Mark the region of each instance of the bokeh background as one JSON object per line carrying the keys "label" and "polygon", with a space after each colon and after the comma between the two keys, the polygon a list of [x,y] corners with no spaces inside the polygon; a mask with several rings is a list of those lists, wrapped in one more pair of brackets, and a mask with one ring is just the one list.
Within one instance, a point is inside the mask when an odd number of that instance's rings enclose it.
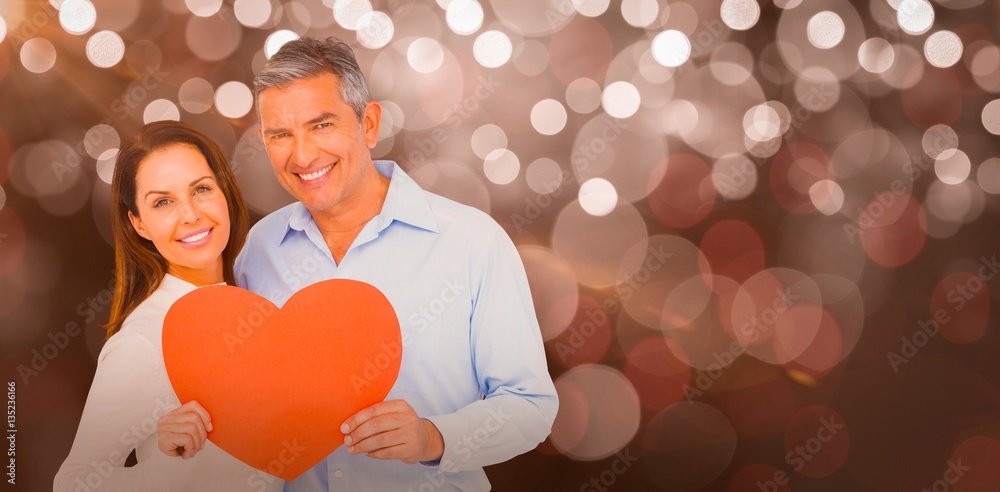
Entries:
{"label": "bokeh background", "polygon": [[1000,104],[1000,2],[993,0],[420,0],[1,0],[0,5],[0,342],[4,380],[16,382],[18,489],[47,490],[73,439],[101,346],[113,279],[108,196],[117,148],[145,122],[177,118],[207,131],[228,151],[255,220],[291,201],[273,178],[258,132],[249,86],[254,73],[283,42],[301,36],[339,36],[353,46],[384,116],[376,157],[395,160],[427,189],[487,211],[509,231],[525,262],[561,407],[551,437],[536,450],[487,470],[496,490],[1000,491],[1000,342],[997,331],[997,285]]}

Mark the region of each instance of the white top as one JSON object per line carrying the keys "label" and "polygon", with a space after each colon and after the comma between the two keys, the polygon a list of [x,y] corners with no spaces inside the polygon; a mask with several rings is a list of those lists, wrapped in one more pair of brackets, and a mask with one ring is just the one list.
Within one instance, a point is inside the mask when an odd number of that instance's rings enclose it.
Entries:
{"label": "white top", "polygon": [[[71,451],[55,476],[54,492],[74,492],[80,490],[136,492],[181,491],[238,491],[277,492],[283,490],[283,480],[257,470],[239,461],[209,441],[195,457],[187,460],[167,456],[158,449],[156,432],[158,418],[181,405],[168,380],[163,359],[161,337],[164,318],[171,305],[185,294],[198,287],[167,273],[158,289],[126,318],[120,331],[109,339],[100,353],[94,378]],[[124,464],[132,449],[136,449],[137,465],[126,469]]]}

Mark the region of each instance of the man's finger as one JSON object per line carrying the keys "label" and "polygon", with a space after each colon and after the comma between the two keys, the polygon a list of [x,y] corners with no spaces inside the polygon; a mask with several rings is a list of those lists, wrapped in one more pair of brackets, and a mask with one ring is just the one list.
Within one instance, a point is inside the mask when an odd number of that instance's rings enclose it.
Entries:
{"label": "man's finger", "polygon": [[385,448],[397,446],[406,442],[406,432],[400,429],[393,429],[388,431],[372,435],[347,447],[350,454],[355,454],[366,453]]}
{"label": "man's finger", "polygon": [[398,407],[398,402],[403,400],[391,400],[393,401],[380,402],[363,409],[350,417],[343,423],[340,429],[341,433],[346,435],[350,433],[359,426],[365,422],[371,419],[385,414],[394,412]]}

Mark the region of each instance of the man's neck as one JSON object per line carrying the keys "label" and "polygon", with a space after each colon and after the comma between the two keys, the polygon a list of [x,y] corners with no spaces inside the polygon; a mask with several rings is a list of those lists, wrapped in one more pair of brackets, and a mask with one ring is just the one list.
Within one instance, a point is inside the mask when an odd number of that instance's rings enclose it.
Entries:
{"label": "man's neck", "polygon": [[390,179],[378,173],[372,165],[369,173],[365,176],[361,184],[353,195],[348,199],[327,210],[321,211],[311,211],[311,215],[327,242],[340,239],[345,235],[349,235],[352,240],[364,225],[372,218],[380,213],[388,192]]}

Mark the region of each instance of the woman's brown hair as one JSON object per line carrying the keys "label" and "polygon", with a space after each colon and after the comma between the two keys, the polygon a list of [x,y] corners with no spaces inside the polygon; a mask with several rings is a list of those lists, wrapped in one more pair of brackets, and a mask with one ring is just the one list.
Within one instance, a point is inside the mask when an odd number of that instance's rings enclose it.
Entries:
{"label": "woman's brown hair", "polygon": [[244,243],[249,227],[248,212],[234,174],[223,151],[209,136],[185,123],[174,121],[161,121],[146,125],[120,149],[115,166],[111,190],[112,229],[115,246],[115,289],[109,322],[105,326],[108,338],[118,331],[129,314],[158,288],[167,270],[167,262],[150,241],[138,235],[127,216],[129,212],[139,218],[136,196],[136,177],[141,163],[151,154],[175,145],[191,145],[202,153],[215,175],[216,181],[227,202],[230,221],[230,235],[223,253],[223,270],[226,283],[235,284],[233,264]]}

